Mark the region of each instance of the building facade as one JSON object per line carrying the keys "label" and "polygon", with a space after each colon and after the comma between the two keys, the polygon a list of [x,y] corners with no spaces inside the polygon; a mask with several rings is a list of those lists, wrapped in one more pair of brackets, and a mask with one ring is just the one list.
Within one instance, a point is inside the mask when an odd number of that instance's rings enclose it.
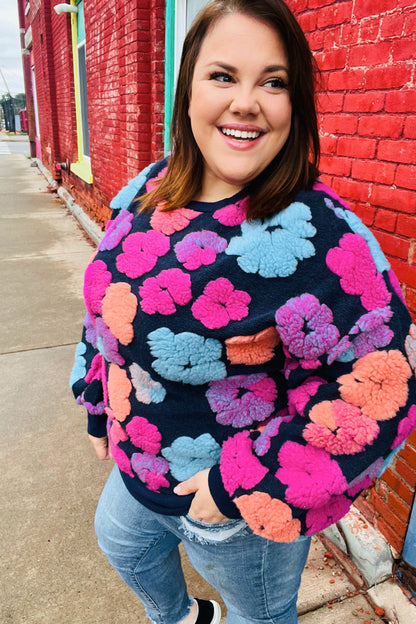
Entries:
{"label": "building facade", "polygon": [[[176,74],[185,33],[197,12],[207,2],[198,0],[70,0],[65,10],[59,0],[18,0],[31,152],[97,223],[103,228],[110,214],[109,204],[113,196],[146,165],[162,157],[169,150],[169,124]],[[322,154],[321,165],[322,178],[344,198],[375,234],[398,277],[414,321],[416,317],[416,89],[416,0],[286,0],[302,26],[321,70],[318,99]],[[409,526],[416,484],[416,436],[415,432],[388,470],[357,502],[358,509],[381,533],[399,556],[411,532]]]}

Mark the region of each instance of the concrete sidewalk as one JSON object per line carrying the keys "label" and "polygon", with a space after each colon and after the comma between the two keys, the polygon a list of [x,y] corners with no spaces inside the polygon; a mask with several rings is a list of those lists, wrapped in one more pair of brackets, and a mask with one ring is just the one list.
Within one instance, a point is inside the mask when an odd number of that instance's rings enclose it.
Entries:
{"label": "concrete sidewalk", "polygon": [[[111,465],[97,461],[87,438],[84,412],[73,400],[68,383],[75,347],[79,340],[84,310],[82,295],[83,272],[94,247],[65,204],[52,192],[40,170],[21,154],[0,155],[0,249],[2,272],[0,287],[1,306],[0,315],[0,422],[2,434],[0,442],[1,500],[0,537],[2,546],[0,564],[0,624],[142,624],[146,622],[143,609],[110,567],[96,545],[93,524],[95,506]],[[367,623],[378,624],[389,621],[377,615],[358,579],[352,582],[346,572],[327,552],[327,548],[318,538],[314,538],[299,597],[300,623],[305,624]],[[203,597],[216,595],[194,571],[183,557],[190,593]],[[395,624],[412,624],[416,607],[410,605],[402,619],[389,620]],[[404,596],[396,583],[390,583],[397,604],[407,606]],[[378,604],[386,600],[384,591]]]}

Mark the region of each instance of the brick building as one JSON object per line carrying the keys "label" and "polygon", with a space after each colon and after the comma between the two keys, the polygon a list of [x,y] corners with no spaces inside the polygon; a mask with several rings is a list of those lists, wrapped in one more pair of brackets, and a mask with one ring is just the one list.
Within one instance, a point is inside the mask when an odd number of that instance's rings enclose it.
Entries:
{"label": "brick building", "polygon": [[[149,163],[161,157],[167,149],[174,80],[184,33],[205,0],[108,0],[104,3],[87,0],[71,0],[67,7],[77,11],[57,13],[54,9],[59,0],[18,0],[30,137],[32,153],[97,223],[103,227],[110,214],[109,203],[116,192]],[[304,30],[321,69],[319,96],[319,117],[322,142],[321,170],[324,181],[332,185],[371,229],[378,239],[401,283],[407,303],[416,321],[416,65],[414,60],[416,43],[416,0],[286,0]],[[416,484],[416,434],[413,434],[388,470],[357,502],[356,506],[400,555],[405,544]]]}

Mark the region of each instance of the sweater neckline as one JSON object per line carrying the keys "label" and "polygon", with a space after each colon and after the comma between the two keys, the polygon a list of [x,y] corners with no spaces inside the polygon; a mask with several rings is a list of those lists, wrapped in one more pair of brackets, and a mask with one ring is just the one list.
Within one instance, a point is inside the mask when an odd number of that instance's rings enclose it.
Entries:
{"label": "sweater neckline", "polygon": [[193,200],[188,204],[188,208],[203,212],[213,212],[228,205],[234,204],[247,196],[247,189],[242,189],[235,194],[229,197],[224,198],[215,202],[208,202]]}

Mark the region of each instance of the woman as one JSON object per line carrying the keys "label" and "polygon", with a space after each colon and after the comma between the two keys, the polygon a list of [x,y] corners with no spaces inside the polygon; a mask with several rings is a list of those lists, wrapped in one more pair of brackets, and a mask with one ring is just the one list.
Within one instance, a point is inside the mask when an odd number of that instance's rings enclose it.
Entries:
{"label": "woman", "polygon": [[116,463],[97,508],[96,527],[99,543],[112,565],[145,605],[149,619],[158,624],[219,624],[219,604],[188,597],[177,546],[182,541],[192,565],[223,596],[229,624],[296,623],[296,598],[311,535],[341,518],[362,489],[368,486],[416,424],[415,379],[405,352],[414,348],[414,332],[396,280],[372,235],[329,188],[316,179],[319,148],[313,86],[313,60],[303,33],[282,0],[215,0],[200,13],[185,41],[172,122],[172,157],[144,170],[112,203],[116,209],[97,254],[86,271],[84,292],[88,312],[71,382],[76,398],[88,409],[90,438],[99,458],[113,457]]}

